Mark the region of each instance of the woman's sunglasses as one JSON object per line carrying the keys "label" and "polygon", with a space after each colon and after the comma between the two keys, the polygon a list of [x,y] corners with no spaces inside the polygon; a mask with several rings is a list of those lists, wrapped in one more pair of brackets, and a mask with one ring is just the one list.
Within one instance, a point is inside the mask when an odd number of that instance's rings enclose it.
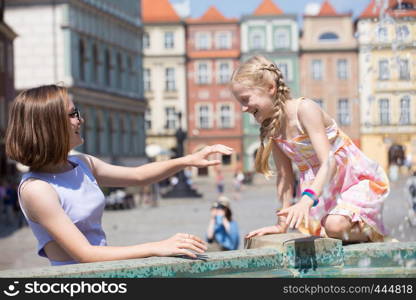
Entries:
{"label": "woman's sunglasses", "polygon": [[79,109],[78,108],[74,108],[73,112],[72,112],[67,115],[71,118],[74,118],[75,117],[79,119],[77,120],[81,120],[81,114]]}

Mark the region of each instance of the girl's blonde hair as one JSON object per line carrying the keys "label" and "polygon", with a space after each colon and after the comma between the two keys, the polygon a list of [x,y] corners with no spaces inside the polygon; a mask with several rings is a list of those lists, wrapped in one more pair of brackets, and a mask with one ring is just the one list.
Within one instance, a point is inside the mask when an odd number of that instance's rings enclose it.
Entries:
{"label": "girl's blonde hair", "polygon": [[12,159],[29,167],[33,170],[38,170],[47,165],[60,163],[67,160],[68,154],[70,150],[70,137],[69,133],[70,127],[68,117],[68,93],[65,87],[54,85],[46,85],[22,91],[14,100],[11,104],[9,112],[9,119],[5,137],[6,145],[6,155]]}
{"label": "girl's blonde hair", "polygon": [[[268,163],[272,148],[272,140],[271,138],[275,136],[277,128],[279,128],[284,112],[284,104],[290,97],[290,90],[284,81],[283,76],[281,71],[273,62],[262,56],[254,56],[239,66],[234,72],[231,78],[231,84],[239,83],[249,88],[255,88],[259,87],[266,90],[272,85],[275,85],[276,90],[273,96],[273,116],[270,118],[263,121],[260,130],[260,137],[261,145],[256,154],[255,165],[256,171],[263,174],[267,177],[272,175]],[[267,139],[267,143],[265,146],[265,139]]]}

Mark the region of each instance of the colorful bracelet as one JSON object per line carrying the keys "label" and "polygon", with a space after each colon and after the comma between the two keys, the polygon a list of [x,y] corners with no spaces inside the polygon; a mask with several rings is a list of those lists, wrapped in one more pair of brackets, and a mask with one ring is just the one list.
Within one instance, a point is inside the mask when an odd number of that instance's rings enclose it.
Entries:
{"label": "colorful bracelet", "polygon": [[313,204],[312,207],[314,207],[318,205],[319,201],[319,199],[316,194],[312,189],[306,189],[302,192],[302,196],[306,196],[305,195],[309,197],[313,200]]}

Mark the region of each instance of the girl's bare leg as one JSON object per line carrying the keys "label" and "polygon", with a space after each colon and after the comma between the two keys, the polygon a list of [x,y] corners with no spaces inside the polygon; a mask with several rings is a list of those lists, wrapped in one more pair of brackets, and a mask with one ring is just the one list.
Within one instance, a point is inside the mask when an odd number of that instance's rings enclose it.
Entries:
{"label": "girl's bare leg", "polygon": [[323,222],[326,233],[328,237],[340,239],[345,242],[351,243],[360,242],[368,242],[369,240],[368,235],[362,231],[358,223],[358,222],[353,223],[348,217],[340,215],[328,215]]}

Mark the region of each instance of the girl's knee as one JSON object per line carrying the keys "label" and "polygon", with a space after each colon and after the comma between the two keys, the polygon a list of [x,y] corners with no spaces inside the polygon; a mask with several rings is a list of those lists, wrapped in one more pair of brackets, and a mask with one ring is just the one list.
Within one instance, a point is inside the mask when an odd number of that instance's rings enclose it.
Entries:
{"label": "girl's knee", "polygon": [[327,235],[330,237],[336,238],[340,238],[342,239],[345,232],[349,230],[351,227],[351,223],[349,219],[347,217],[339,215],[328,215],[324,223],[325,230]]}

